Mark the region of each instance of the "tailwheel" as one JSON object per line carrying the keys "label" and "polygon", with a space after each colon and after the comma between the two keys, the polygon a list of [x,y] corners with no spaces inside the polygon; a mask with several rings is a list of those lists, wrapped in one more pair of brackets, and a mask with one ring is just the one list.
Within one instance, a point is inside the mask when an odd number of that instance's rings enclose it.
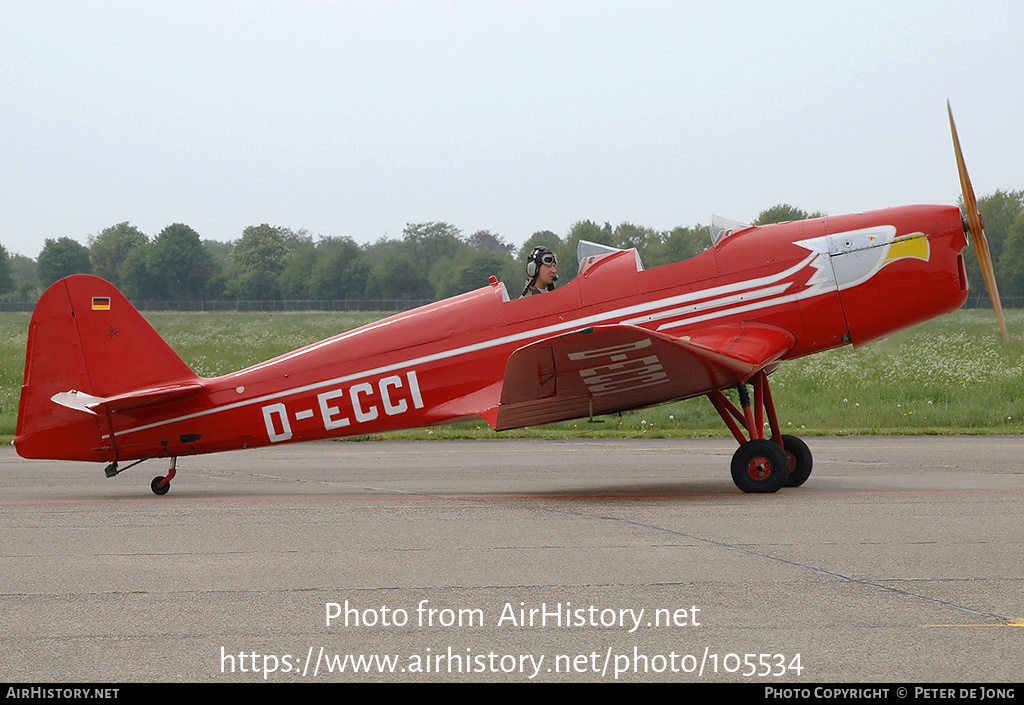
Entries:
{"label": "tailwheel", "polygon": [[157,495],[166,495],[170,488],[170,482],[166,480],[164,476],[155,476],[151,483],[151,490]]}
{"label": "tailwheel", "polygon": [[176,457],[172,457],[170,460],[169,470],[166,476],[158,476],[154,478],[151,483],[151,488],[154,493],[158,495],[166,495],[170,488],[170,481],[176,476]]}
{"label": "tailwheel", "polygon": [[765,439],[755,439],[743,443],[734,454],[731,465],[731,471],[733,479],[738,488],[747,493],[773,493],[785,486],[790,474],[789,458],[783,448],[773,441]]}
{"label": "tailwheel", "polygon": [[809,478],[813,465],[813,458],[807,444],[797,437],[783,434],[782,439],[785,452],[789,460],[790,471],[788,479],[785,484],[786,487],[799,487]]}

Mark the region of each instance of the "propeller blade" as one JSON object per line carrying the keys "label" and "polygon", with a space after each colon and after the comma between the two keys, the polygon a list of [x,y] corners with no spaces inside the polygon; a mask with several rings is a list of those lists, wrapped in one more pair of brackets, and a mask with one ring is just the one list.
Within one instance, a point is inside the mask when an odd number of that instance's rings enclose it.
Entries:
{"label": "propeller blade", "polygon": [[981,217],[962,153],[949,101],[947,99],[947,107],[961,186],[962,195],[969,229],[974,240],[974,245],[985,283],[1005,341],[1009,340],[1003,312],[997,286],[991,255],[983,229]]}

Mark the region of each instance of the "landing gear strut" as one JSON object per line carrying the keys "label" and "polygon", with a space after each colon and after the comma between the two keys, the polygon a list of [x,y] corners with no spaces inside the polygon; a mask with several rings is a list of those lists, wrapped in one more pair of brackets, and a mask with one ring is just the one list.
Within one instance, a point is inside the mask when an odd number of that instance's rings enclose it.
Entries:
{"label": "landing gear strut", "polygon": [[105,476],[109,478],[114,477],[124,471],[149,459],[149,456],[138,460],[124,467],[119,468],[116,460],[105,467],[104,472]]}
{"label": "landing gear strut", "polygon": [[[781,433],[765,370],[759,370],[749,381],[754,388],[754,402],[752,406],[746,384],[737,385],[742,409],[737,408],[719,389],[709,393],[708,397],[740,445],[732,459],[731,471],[734,482],[742,491],[750,493],[775,493],[784,486],[793,487],[802,485],[809,478],[813,463],[810,451],[801,439]],[[764,429],[765,411],[771,433],[770,439],[765,438]]]}
{"label": "landing gear strut", "polygon": [[[176,457],[171,457],[168,472],[166,476],[155,476],[151,482],[151,490],[158,495],[166,495],[170,488],[170,481],[176,476]],[[149,459],[148,456],[132,463],[124,467],[118,467],[118,461],[113,461],[103,469],[107,478],[114,477],[124,471]]]}

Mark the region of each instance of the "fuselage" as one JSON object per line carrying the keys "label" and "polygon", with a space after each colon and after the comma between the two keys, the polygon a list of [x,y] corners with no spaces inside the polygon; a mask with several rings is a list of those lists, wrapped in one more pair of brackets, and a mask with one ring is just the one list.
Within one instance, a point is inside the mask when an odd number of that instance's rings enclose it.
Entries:
{"label": "fuselage", "polygon": [[797,341],[784,360],[848,344],[860,345],[959,308],[968,296],[962,254],[967,242],[959,210],[953,206],[912,206],[752,228],[729,234],[696,258],[644,271],[633,249],[583,261],[579,276],[550,293],[511,301],[500,283],[378,321],[229,375],[202,380],[204,392],[168,402],[118,411],[107,425],[97,423],[98,442],[73,459],[107,461],[148,457],[187,455],[447,423],[474,416],[494,424],[509,356],[529,343],[596,325],[625,323],[683,339],[709,327],[756,321],[787,329]]}

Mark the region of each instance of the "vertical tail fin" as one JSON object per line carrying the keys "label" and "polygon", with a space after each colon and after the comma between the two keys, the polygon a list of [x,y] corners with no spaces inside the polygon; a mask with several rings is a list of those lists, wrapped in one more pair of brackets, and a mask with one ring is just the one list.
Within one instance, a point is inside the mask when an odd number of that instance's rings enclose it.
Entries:
{"label": "vertical tail fin", "polygon": [[75,275],[59,281],[47,289],[36,304],[30,324],[25,369],[15,441],[16,450],[22,457],[91,460],[114,460],[117,452],[109,440],[101,440],[108,427],[105,417],[82,406],[71,408],[52,399],[72,391],[101,399],[129,396],[138,391],[175,385],[197,386],[198,378],[113,284],[89,275]]}

